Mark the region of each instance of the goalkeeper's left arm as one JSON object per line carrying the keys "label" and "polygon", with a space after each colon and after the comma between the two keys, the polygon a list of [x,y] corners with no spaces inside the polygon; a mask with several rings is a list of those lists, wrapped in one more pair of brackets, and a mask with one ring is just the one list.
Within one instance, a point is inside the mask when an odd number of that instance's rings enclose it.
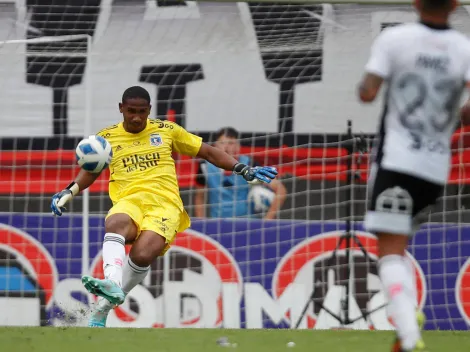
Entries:
{"label": "goalkeeper's left arm", "polygon": [[240,163],[234,158],[225,152],[217,148],[211,146],[203,142],[197,156],[206,160],[212,164],[227,171],[233,171],[235,174],[240,175],[249,183],[253,184],[262,182],[269,183],[277,176],[278,173],[275,167],[253,167]]}
{"label": "goalkeeper's left arm", "polygon": [[68,185],[65,189],[57,193],[52,197],[51,206],[52,213],[57,216],[61,216],[63,211],[65,210],[65,205],[72,200],[72,198],[80,192],[91,186],[94,182],[99,176],[99,173],[90,173],[81,169],[75,180]]}

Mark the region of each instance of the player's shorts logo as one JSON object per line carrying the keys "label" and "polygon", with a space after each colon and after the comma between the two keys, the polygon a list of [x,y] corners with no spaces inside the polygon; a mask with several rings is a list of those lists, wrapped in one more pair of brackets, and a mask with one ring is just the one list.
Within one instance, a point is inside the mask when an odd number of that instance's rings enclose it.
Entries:
{"label": "player's shorts logo", "polygon": [[161,136],[159,135],[161,134],[151,134],[150,137],[150,145],[155,146],[159,146],[163,144],[163,141]]}
{"label": "player's shorts logo", "polygon": [[[124,304],[113,310],[108,318],[107,325],[113,327],[205,327],[212,328],[221,326],[223,321],[223,287],[228,284],[232,289],[234,284],[240,294],[243,290],[243,279],[237,263],[230,253],[216,241],[201,233],[191,230],[178,234],[170,249],[164,257],[160,257],[152,263],[150,272],[142,284],[134,288],[130,293]],[[101,252],[92,263],[91,274],[96,277],[103,278],[103,273]],[[126,250],[131,250],[127,245]]]}
{"label": "player's shorts logo", "polygon": [[468,325],[470,325],[470,257],[462,267],[457,277],[455,291],[457,306],[460,312]]}
{"label": "player's shorts logo", "polygon": [[[353,261],[349,264],[351,269],[348,278],[348,260],[345,249],[345,242],[336,250],[342,232],[335,231],[314,236],[300,243],[289,251],[280,261],[273,275],[272,289],[273,295],[276,299],[280,299],[290,284],[299,285],[305,292],[306,301],[312,294],[312,300],[308,308],[306,316],[306,324],[308,328],[326,329],[340,327],[339,323],[326,312],[325,308],[338,315],[342,316],[342,305],[345,300],[345,287],[352,279],[351,289],[349,295],[349,319],[360,318],[365,313],[372,313],[365,319],[361,318],[350,326],[356,329],[394,329],[388,319],[385,308],[377,309],[384,305],[386,300],[377,271],[377,241],[375,236],[366,232],[356,231],[355,233],[366,251],[366,257],[358,245],[352,241],[350,253]],[[419,307],[423,307],[425,301],[426,283],[423,272],[413,257],[408,254],[415,267]],[[290,312],[285,319],[290,321]]]}
{"label": "player's shorts logo", "polygon": [[[46,309],[52,306],[53,292],[57,284],[58,276],[54,262],[48,251],[36,240],[28,234],[16,228],[0,223],[0,305],[2,309],[0,316],[0,325],[47,325]],[[27,308],[31,314],[18,314],[18,305]]]}

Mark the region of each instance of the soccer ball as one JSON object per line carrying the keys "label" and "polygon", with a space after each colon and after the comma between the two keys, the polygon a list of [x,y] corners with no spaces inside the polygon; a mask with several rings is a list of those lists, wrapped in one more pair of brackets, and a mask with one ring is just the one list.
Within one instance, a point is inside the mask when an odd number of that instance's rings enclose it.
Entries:
{"label": "soccer ball", "polygon": [[248,202],[252,214],[262,214],[266,213],[269,209],[275,196],[275,194],[271,189],[261,185],[255,185],[257,186],[252,186],[248,194]]}
{"label": "soccer ball", "polygon": [[80,141],[75,150],[77,162],[82,169],[91,173],[99,173],[108,167],[112,159],[112,149],[110,144],[107,140],[100,136],[92,135]]}

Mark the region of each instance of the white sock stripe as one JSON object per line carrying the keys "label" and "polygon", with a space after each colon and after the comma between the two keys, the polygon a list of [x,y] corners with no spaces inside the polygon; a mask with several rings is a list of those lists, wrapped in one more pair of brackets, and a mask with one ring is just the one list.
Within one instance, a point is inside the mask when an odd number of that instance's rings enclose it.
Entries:
{"label": "white sock stripe", "polygon": [[121,240],[111,238],[111,240],[109,237],[108,239],[104,239],[103,243],[108,242],[115,242],[120,244],[124,246],[125,244],[125,242],[119,241]]}
{"label": "white sock stripe", "polygon": [[117,233],[106,233],[104,237],[106,238],[107,237],[112,237],[120,239],[123,241],[125,241],[125,238],[121,235]]}
{"label": "white sock stripe", "polygon": [[104,242],[111,241],[117,242],[122,244],[125,245],[125,238],[122,236],[118,234],[112,233],[106,233],[104,237]]}
{"label": "white sock stripe", "polygon": [[143,273],[148,271],[150,267],[151,266],[143,267],[138,266],[134,263],[133,263],[131,259],[129,257],[128,262],[129,266],[134,272],[139,273]]}

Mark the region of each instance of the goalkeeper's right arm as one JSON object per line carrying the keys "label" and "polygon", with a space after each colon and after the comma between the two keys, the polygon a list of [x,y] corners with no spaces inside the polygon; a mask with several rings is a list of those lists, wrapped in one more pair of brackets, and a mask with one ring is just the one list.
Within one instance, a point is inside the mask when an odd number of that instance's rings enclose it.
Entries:
{"label": "goalkeeper's right arm", "polygon": [[51,208],[53,214],[60,217],[65,209],[65,205],[76,195],[80,192],[91,186],[94,182],[99,176],[99,173],[90,173],[81,169],[75,180],[68,185],[65,189],[57,193],[52,197]]}

